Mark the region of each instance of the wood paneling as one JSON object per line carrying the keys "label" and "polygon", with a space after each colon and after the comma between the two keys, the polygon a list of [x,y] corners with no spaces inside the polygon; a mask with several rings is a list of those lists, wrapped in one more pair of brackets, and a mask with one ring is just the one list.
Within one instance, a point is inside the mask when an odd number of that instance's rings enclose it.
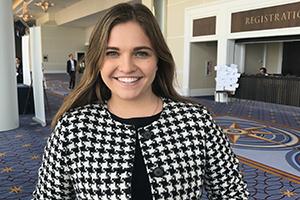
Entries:
{"label": "wood paneling", "polygon": [[265,8],[246,11],[234,13],[232,13],[231,22],[231,33],[235,32],[250,31],[259,30],[272,29],[279,28],[294,27],[300,26],[300,2],[296,2],[298,3],[294,3],[277,6],[269,7]]}
{"label": "wood paneling", "polygon": [[193,37],[198,36],[210,35],[214,35],[216,31],[216,17],[214,16],[212,17],[202,18],[193,20]]}
{"label": "wood paneling", "polygon": [[234,97],[243,99],[247,99],[268,102],[296,106],[300,107],[300,77],[291,77],[279,76],[281,77],[272,76],[264,77],[266,76],[244,75],[239,78],[239,86],[235,93]]}

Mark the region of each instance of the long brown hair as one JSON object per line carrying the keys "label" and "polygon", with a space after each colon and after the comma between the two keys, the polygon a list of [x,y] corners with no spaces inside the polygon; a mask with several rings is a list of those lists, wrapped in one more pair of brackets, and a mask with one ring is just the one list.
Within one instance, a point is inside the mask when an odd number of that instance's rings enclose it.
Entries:
{"label": "long brown hair", "polygon": [[178,101],[187,101],[187,99],[179,95],[174,88],[173,83],[175,76],[175,65],[174,60],[166,43],[155,18],[150,10],[145,6],[141,4],[135,4],[121,3],[109,9],[95,27],[90,38],[89,45],[85,59],[86,67],[83,75],[79,84],[65,99],[62,105],[52,120],[52,126],[53,128],[64,113],[73,108],[96,102],[100,104],[109,99],[111,95],[109,88],[104,83],[100,75],[100,66],[102,66],[105,54],[110,33],[113,27],[118,24],[133,21],[137,22],[142,28],[149,38],[158,58],[158,68],[155,79],[152,84],[152,91],[158,96],[169,98]]}

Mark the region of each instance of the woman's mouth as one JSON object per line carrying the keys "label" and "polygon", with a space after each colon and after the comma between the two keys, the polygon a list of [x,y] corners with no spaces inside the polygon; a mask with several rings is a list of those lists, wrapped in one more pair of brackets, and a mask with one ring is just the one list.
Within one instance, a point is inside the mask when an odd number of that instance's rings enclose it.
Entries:
{"label": "woman's mouth", "polygon": [[115,79],[123,83],[127,84],[131,84],[136,82],[142,78],[143,77],[112,77]]}

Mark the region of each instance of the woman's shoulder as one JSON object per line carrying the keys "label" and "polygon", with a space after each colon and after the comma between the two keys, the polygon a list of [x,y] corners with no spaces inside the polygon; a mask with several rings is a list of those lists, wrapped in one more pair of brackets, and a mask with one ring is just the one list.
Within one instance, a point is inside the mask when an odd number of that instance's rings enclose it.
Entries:
{"label": "woman's shoulder", "polygon": [[185,100],[180,100],[164,99],[164,101],[169,109],[176,110],[180,110],[194,112],[201,112],[208,113],[208,112],[207,108],[200,103],[196,102],[192,100],[187,99],[184,101]]}
{"label": "woman's shoulder", "polygon": [[104,106],[100,104],[96,103],[91,103],[93,104],[88,104],[86,105],[73,108],[66,112],[67,115],[74,115],[78,113],[87,115],[92,114],[96,111],[101,112],[99,111],[103,110]]}
{"label": "woman's shoulder", "polygon": [[182,101],[166,100],[165,102],[166,104],[164,112],[166,118],[169,119],[179,119],[184,122],[193,124],[210,125],[212,124],[212,116],[206,107],[199,103],[192,101]]}
{"label": "woman's shoulder", "polygon": [[96,116],[100,116],[104,114],[105,112],[105,110],[104,105],[101,105],[97,103],[92,103],[94,104],[88,104],[86,105],[73,108],[63,114],[61,118],[60,118],[58,122],[68,121],[73,120],[79,120],[85,118]]}

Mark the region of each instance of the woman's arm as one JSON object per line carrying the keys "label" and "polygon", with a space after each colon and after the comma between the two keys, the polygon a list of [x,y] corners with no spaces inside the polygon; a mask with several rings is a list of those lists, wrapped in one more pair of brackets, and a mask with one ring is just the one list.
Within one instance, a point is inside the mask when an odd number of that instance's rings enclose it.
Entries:
{"label": "woman's arm", "polygon": [[205,115],[206,132],[206,154],[205,181],[205,188],[207,192],[209,199],[224,200],[247,200],[249,194],[247,190],[246,184],[244,183],[243,178],[239,170],[239,162],[231,148],[229,141],[227,137],[223,132],[214,122],[209,114]]}
{"label": "woman's arm", "polygon": [[74,195],[75,195],[72,184],[70,179],[69,170],[67,162],[68,158],[68,154],[65,147],[66,140],[63,133],[61,128],[57,126],[52,133],[45,148],[41,167],[39,168],[38,179],[35,191],[33,193],[33,200],[42,200],[40,199],[54,200],[65,199],[63,200],[71,199],[75,199]]}

